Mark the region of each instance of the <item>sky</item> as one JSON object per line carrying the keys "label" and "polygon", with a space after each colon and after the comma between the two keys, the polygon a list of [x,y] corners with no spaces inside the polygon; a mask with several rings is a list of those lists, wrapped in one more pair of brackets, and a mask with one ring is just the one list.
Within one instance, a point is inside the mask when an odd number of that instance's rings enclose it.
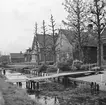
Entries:
{"label": "sky", "polygon": [[58,28],[62,25],[61,21],[65,19],[67,15],[66,11],[64,10],[64,6],[61,4],[65,1],[63,0],[0,0],[0,51],[4,54],[8,54],[12,52],[17,53],[21,51],[25,52],[26,49],[32,46],[32,43],[34,35],[34,26],[36,21],[38,24],[38,28],[39,32],[41,32],[42,22],[44,19],[48,27],[48,24],[50,24],[50,17],[51,13],[53,15],[56,22]]}

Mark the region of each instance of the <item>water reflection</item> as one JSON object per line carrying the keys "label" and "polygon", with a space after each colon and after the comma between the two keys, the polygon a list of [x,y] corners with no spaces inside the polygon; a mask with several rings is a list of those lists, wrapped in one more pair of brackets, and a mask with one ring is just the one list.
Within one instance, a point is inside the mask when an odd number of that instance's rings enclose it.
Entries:
{"label": "water reflection", "polygon": [[[42,95],[38,92],[36,92],[33,94],[32,95],[33,91],[32,93],[27,93],[30,95],[28,96],[32,98],[31,99],[35,100],[37,102],[42,104],[40,105],[60,105],[59,100],[57,97],[50,97]],[[96,82],[100,84],[100,88],[103,90],[106,90],[106,72],[105,70],[103,74],[94,75],[83,77],[78,78],[76,79],[83,80],[91,82],[94,81],[92,82]],[[6,77],[9,79],[17,79],[28,78],[26,76],[21,74],[22,73],[10,72],[12,71],[7,71],[6,73]],[[26,82],[22,82],[22,88],[25,89],[26,87]],[[16,84],[15,82],[14,84]]]}
{"label": "water reflection", "polygon": [[[32,98],[31,99],[35,100],[36,102],[41,104],[42,105],[60,105],[58,100],[56,96],[54,97],[50,97],[42,95],[41,95],[39,91],[35,91],[37,92],[28,92],[28,96]],[[6,77],[9,79],[17,79],[28,78],[26,76],[21,74],[22,73],[11,72],[13,71],[8,70],[6,73]],[[22,88],[25,89],[26,89],[26,82],[22,82]],[[14,83],[14,84],[18,86],[17,83]]]}
{"label": "water reflection", "polygon": [[31,98],[42,105],[60,105],[58,100],[57,97],[51,97],[40,95],[38,95],[34,94],[36,95],[30,95]]}

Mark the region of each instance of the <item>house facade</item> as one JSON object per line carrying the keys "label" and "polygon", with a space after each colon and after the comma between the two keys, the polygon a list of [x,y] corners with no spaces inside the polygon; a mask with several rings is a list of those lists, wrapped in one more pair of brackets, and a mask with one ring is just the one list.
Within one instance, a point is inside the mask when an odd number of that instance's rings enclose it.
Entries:
{"label": "house facade", "polygon": [[[45,43],[46,47],[44,50],[44,41],[43,37],[45,37],[41,34],[38,34],[38,41],[34,35],[34,37],[32,45],[32,50],[31,55],[32,55],[31,59],[32,57],[31,62],[37,62],[37,56],[40,56],[39,57],[39,61],[42,62],[44,61],[44,54],[46,53],[46,61],[48,62],[49,61],[53,61],[53,55],[51,51],[51,47],[53,42],[51,36],[50,35],[46,35],[46,36],[45,40],[46,39]],[[38,45],[38,55],[37,55],[37,51],[36,42]],[[46,52],[45,51],[46,48]]]}
{"label": "house facade", "polygon": [[69,35],[69,31],[61,29],[60,31],[59,29],[58,38],[56,42],[57,48],[56,46],[57,54],[57,62],[62,61],[64,61],[68,58],[72,58],[73,60],[73,47],[71,43],[70,44],[68,37],[67,39],[66,34]]}
{"label": "house facade", "polygon": [[[56,43],[59,43],[57,47],[58,51],[59,50],[57,54],[57,61],[61,61],[65,60],[65,58],[79,59],[78,58],[78,53],[79,52],[75,51],[75,47],[72,41],[72,36],[73,38],[74,32],[72,31],[67,30],[63,29],[60,29],[59,32],[58,38]],[[89,63],[97,63],[97,39],[94,37],[98,35],[94,32],[88,31],[87,32],[83,32],[84,35],[88,36],[87,39],[87,44],[86,42],[83,46],[83,51],[84,61],[82,62]],[[101,37],[102,35],[101,40],[102,43],[101,48],[101,55],[102,63],[105,63],[106,57],[106,27],[103,31]]]}

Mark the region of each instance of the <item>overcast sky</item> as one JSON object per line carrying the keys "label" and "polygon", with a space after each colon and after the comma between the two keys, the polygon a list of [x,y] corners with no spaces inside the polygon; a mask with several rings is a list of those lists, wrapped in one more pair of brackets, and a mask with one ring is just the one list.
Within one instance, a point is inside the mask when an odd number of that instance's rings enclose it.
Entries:
{"label": "overcast sky", "polygon": [[65,0],[0,0],[0,51],[7,53],[13,52],[17,52],[24,51],[29,47],[31,47],[34,34],[34,25],[37,20],[39,28],[40,29],[42,24],[42,20],[45,20],[45,22],[49,23],[50,18],[50,14],[52,13],[56,22],[58,26],[61,25],[61,20],[66,18],[65,17],[67,16],[63,6],[62,3]]}

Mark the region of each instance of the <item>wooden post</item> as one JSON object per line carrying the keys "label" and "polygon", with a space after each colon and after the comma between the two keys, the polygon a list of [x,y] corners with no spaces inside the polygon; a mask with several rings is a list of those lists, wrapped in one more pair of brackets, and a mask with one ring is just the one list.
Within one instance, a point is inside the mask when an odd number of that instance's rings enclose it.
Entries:
{"label": "wooden post", "polygon": [[22,82],[19,82],[19,87],[22,87]]}
{"label": "wooden post", "polygon": [[63,82],[65,83],[63,83],[67,88],[68,84],[68,76],[64,76],[64,81]]}
{"label": "wooden post", "polygon": [[28,82],[26,80],[26,89],[28,89]]}
{"label": "wooden post", "polygon": [[34,80],[33,87],[34,91],[36,88],[36,82]]}
{"label": "wooden post", "polygon": [[17,86],[19,86],[18,83],[19,82],[16,82]]}
{"label": "wooden post", "polygon": [[64,84],[64,78],[62,78],[62,84]]}
{"label": "wooden post", "polygon": [[32,81],[32,87],[34,91],[34,81]]}
{"label": "wooden post", "polygon": [[58,81],[60,84],[60,78],[58,76]]}
{"label": "wooden post", "polygon": [[30,81],[28,81],[28,89],[30,89]]}
{"label": "wooden post", "polygon": [[29,81],[29,89],[31,89],[31,81]]}
{"label": "wooden post", "polygon": [[33,83],[34,82],[30,81],[31,85],[31,91],[33,88]]}
{"label": "wooden post", "polygon": [[55,83],[55,76],[53,79]]}
{"label": "wooden post", "polygon": [[37,82],[37,90],[39,90],[39,82]]}

